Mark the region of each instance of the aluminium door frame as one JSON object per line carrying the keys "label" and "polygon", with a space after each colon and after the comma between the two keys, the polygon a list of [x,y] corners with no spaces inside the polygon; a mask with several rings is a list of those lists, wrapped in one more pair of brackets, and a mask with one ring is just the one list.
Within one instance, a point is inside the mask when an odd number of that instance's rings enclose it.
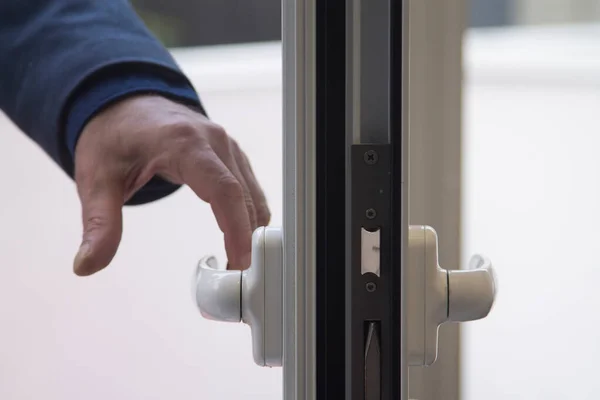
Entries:
{"label": "aluminium door frame", "polygon": [[[284,400],[316,400],[318,377],[322,370],[317,368],[317,247],[315,239],[317,211],[316,206],[316,159],[323,156],[317,149],[317,111],[314,106],[318,96],[316,88],[318,81],[316,60],[317,54],[317,8],[324,0],[283,0],[284,150],[284,243],[285,251],[284,292],[285,326],[284,349]],[[404,118],[405,125],[410,119],[410,179],[404,178],[406,185],[410,181],[410,223],[434,226],[440,235],[440,257],[443,265],[460,265],[461,135],[461,119],[462,37],[468,17],[466,0],[405,0],[404,11],[407,58],[410,47],[409,67],[403,71],[410,76],[409,99],[408,118]],[[460,396],[460,345],[459,326],[445,324],[440,330],[440,356],[434,367],[410,369],[410,396],[422,400],[458,400]],[[335,382],[339,376],[333,376],[330,381]]]}
{"label": "aluminium door frame", "polygon": [[315,52],[315,0],[282,0],[283,77],[283,221],[284,243],[283,303],[284,317],[283,360],[283,400],[315,400],[316,386],[316,338],[315,334],[316,312],[316,284],[315,225],[316,221],[315,186],[316,149],[315,140],[315,81],[316,77]]}
{"label": "aluminium door frame", "polygon": [[[322,259],[317,260],[317,227],[322,221],[317,221],[317,172],[318,164],[318,139],[322,142],[324,136],[317,137],[317,70],[324,64],[323,57],[317,58],[317,27],[320,17],[327,13],[327,7],[317,7],[317,0],[284,0],[283,4],[284,176],[284,343],[283,366],[285,400],[317,400],[318,385],[323,386],[324,379],[317,380],[318,370],[332,370],[331,365],[324,362],[324,358],[340,357],[340,370],[345,370],[345,379],[335,379],[345,399],[362,399],[365,395],[351,391],[351,385],[357,371],[354,364],[363,363],[362,354],[349,347],[335,355],[322,347],[317,353],[317,342],[324,337],[317,332],[317,292],[318,276],[327,276],[329,288],[336,288],[332,278],[339,279],[339,285],[346,286],[346,305],[337,311],[346,314],[346,320],[366,318],[357,308],[348,308],[356,296],[366,296],[351,282],[358,279],[354,270],[361,265],[350,251],[352,238],[344,226],[339,230],[339,241],[344,237],[347,258],[341,255],[341,273],[330,278]],[[408,400],[408,372],[405,359],[404,310],[402,281],[408,225],[408,203],[407,199],[408,171],[407,65],[408,47],[406,1],[370,0],[369,7],[375,2],[389,11],[388,18],[396,18],[395,31],[392,22],[380,28],[372,14],[369,24],[361,25],[360,16],[366,3],[360,0],[347,0],[343,7],[347,31],[338,44],[347,49],[346,42],[352,45],[345,57],[347,77],[345,91],[352,93],[344,103],[344,119],[349,119],[342,129],[346,169],[350,170],[350,147],[362,143],[376,142],[387,144],[390,159],[380,162],[389,172],[386,210],[381,211],[388,219],[382,218],[382,252],[381,277],[374,277],[382,289],[376,294],[379,299],[372,315],[381,315],[382,350],[378,355],[382,360],[380,391],[389,399]],[[388,89],[378,106],[388,109],[375,112],[375,119],[369,117],[355,100],[376,100],[373,91],[369,92],[368,84],[382,81],[377,66],[369,57],[375,57],[375,61],[388,63],[384,83]],[[387,37],[387,45],[374,52],[370,47],[359,47],[360,41]],[[354,323],[351,335],[338,338],[348,343],[359,340],[363,334]],[[346,227],[355,225],[349,210],[351,202],[348,186],[346,192]],[[368,74],[361,75],[361,66],[368,66]],[[354,179],[346,174],[346,186]],[[358,361],[352,364],[345,361],[353,357]],[[329,301],[337,299],[326,293]],[[380,307],[386,310],[383,314],[378,313]],[[326,307],[321,296],[321,308]],[[328,240],[337,238],[327,235]]]}
{"label": "aluminium door frame", "polygon": [[[409,116],[410,126],[410,163],[409,220],[411,224],[425,224],[435,228],[439,237],[439,262],[447,268],[459,268],[461,261],[462,218],[461,214],[462,172],[462,79],[462,38],[468,22],[468,0],[419,0],[410,2],[410,62]],[[410,367],[410,399],[427,400],[457,400],[461,399],[460,324],[443,324],[439,331],[439,350],[437,362],[428,368]]]}

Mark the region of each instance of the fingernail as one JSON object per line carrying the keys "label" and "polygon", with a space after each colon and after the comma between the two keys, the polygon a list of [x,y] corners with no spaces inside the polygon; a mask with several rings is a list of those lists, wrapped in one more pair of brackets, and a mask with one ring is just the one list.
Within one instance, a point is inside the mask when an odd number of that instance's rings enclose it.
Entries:
{"label": "fingernail", "polygon": [[80,273],[81,271],[82,265],[88,256],[90,252],[90,247],[89,242],[83,242],[80,247],[75,257],[74,262],[74,269],[75,273]]}

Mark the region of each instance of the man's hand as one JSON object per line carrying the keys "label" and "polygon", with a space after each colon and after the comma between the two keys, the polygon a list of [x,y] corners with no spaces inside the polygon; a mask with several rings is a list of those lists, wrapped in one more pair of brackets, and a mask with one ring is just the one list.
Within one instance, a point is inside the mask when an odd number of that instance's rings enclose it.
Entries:
{"label": "man's hand", "polygon": [[90,275],[106,267],[115,255],[122,236],[122,206],[156,174],[174,183],[188,185],[200,199],[210,203],[219,226],[224,233],[225,245],[230,267],[236,269],[245,269],[250,265],[251,237],[254,228],[269,224],[270,214],[264,194],[253,173],[248,160],[235,141],[229,137],[223,129],[200,114],[187,107],[158,96],[138,96],[121,101],[98,114],[87,124],[78,141],[75,152],[75,178],[81,203],[84,230],[82,243],[74,262],[74,272],[81,276]]}

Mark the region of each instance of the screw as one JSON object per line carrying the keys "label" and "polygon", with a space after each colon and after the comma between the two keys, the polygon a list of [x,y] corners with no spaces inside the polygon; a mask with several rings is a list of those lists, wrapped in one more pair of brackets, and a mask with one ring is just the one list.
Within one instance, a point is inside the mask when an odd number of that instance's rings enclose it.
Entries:
{"label": "screw", "polygon": [[375,283],[373,282],[368,282],[366,285],[366,290],[369,292],[373,292],[375,291],[377,287]]}
{"label": "screw", "polygon": [[373,219],[375,218],[377,214],[375,209],[371,208],[370,208],[366,210],[366,214],[365,212],[367,218],[372,220]]}
{"label": "screw", "polygon": [[377,163],[378,159],[378,154],[373,150],[368,150],[368,151],[364,153],[364,159],[365,163],[369,165],[373,165]]}

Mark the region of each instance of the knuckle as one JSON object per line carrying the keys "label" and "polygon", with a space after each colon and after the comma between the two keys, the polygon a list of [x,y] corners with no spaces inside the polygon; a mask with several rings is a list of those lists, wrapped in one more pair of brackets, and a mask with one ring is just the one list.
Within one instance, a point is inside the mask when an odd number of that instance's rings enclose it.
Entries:
{"label": "knuckle", "polygon": [[174,141],[179,150],[184,150],[193,148],[202,143],[198,128],[190,121],[184,120],[180,120],[171,123],[166,127],[170,140]]}
{"label": "knuckle", "polygon": [[254,209],[255,207],[255,205],[254,200],[250,194],[247,190],[244,190],[244,194],[246,205]]}
{"label": "knuckle", "polygon": [[252,214],[251,217],[255,217],[256,215],[256,207],[252,198],[250,194],[246,191],[244,191],[245,204],[247,208],[250,212]]}
{"label": "knuckle", "polygon": [[230,137],[229,141],[230,141],[231,148],[233,149],[236,154],[236,155],[240,156],[240,154],[243,158],[243,152],[240,147],[238,142],[234,139]]}
{"label": "knuckle", "polygon": [[237,199],[242,200],[245,198],[244,191],[242,186],[236,178],[230,175],[224,175],[217,180],[217,186],[216,190],[219,195],[231,199]]}
{"label": "knuckle", "polygon": [[225,129],[221,126],[217,124],[211,123],[207,126],[207,130],[211,138],[216,144],[221,145],[230,146],[231,140]]}
{"label": "knuckle", "polygon": [[108,225],[108,221],[104,218],[100,216],[91,216],[85,219],[85,231],[87,234],[98,231],[103,229]]}
{"label": "knuckle", "polygon": [[180,119],[169,123],[164,127],[165,133],[162,138],[164,144],[159,147],[163,150],[157,156],[157,163],[161,166],[156,168],[161,172],[165,174],[165,171],[175,171],[178,179],[182,179],[179,176],[183,167],[181,164],[187,160],[205,146],[205,142],[202,137],[197,126],[191,121],[184,119]]}

